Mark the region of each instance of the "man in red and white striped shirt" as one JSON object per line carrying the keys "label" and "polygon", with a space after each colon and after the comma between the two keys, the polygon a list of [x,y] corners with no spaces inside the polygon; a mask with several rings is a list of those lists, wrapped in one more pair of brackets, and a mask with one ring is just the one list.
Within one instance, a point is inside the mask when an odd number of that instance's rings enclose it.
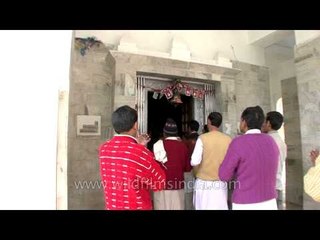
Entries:
{"label": "man in red and white striped shirt", "polygon": [[158,163],[155,161],[153,153],[145,147],[147,140],[142,138],[136,139],[138,130],[137,117],[137,111],[128,106],[122,106],[112,113],[112,125],[117,134],[111,139],[102,144],[99,151],[101,177],[104,185],[105,205],[105,209],[110,210],[152,210],[152,206],[150,190],[157,191],[164,189],[165,185],[165,174]]}

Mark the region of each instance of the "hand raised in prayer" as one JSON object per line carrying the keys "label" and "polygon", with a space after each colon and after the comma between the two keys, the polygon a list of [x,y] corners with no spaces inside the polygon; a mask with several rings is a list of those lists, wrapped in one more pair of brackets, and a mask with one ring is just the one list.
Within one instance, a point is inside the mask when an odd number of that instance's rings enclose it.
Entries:
{"label": "hand raised in prayer", "polygon": [[317,148],[316,150],[312,150],[310,153],[310,158],[313,165],[315,164],[315,161],[319,155],[319,151]]}
{"label": "hand raised in prayer", "polygon": [[138,143],[142,145],[146,146],[147,144],[151,139],[149,135],[147,134],[140,134],[142,135],[138,135],[137,140]]}

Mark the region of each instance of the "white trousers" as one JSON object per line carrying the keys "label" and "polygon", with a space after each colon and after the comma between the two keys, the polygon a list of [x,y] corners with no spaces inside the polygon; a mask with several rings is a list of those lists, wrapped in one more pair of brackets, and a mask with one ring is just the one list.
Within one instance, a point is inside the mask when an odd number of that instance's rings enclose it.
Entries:
{"label": "white trousers", "polygon": [[193,200],[195,210],[228,210],[228,206],[227,201],[228,191],[227,184],[226,182],[218,181],[208,181],[197,178],[195,182]]}
{"label": "white trousers", "polygon": [[258,203],[244,204],[240,204],[232,203],[232,209],[235,210],[278,210],[277,203],[276,199],[273,199]]}

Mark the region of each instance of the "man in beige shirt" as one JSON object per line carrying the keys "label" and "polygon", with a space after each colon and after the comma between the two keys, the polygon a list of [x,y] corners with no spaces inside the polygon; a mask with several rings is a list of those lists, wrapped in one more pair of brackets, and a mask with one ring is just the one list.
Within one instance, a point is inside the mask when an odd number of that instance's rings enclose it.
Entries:
{"label": "man in beige shirt", "polygon": [[194,173],[196,178],[193,197],[194,206],[196,210],[228,210],[227,197],[228,187],[226,182],[220,181],[218,174],[219,168],[224,158],[232,138],[218,130],[222,122],[222,115],[218,112],[213,112],[209,114],[207,121],[209,132],[201,135],[198,138],[191,159],[191,165],[194,166]]}

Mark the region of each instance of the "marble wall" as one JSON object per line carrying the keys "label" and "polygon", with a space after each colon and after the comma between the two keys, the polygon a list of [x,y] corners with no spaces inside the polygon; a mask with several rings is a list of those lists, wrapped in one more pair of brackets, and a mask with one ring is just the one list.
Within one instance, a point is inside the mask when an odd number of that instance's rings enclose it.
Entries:
{"label": "marble wall", "polygon": [[239,124],[241,114],[245,108],[254,106],[259,105],[263,109],[265,114],[270,111],[270,100],[269,77],[269,70],[267,67],[254,65],[246,63],[238,62],[233,62],[233,66],[242,70],[236,77],[235,82],[236,110],[236,119]]}
{"label": "marble wall", "polygon": [[[111,117],[110,113],[113,108],[113,93],[114,63],[111,58],[106,58],[108,51],[102,44],[98,47],[94,47],[88,50],[83,57],[78,49],[73,49],[72,54],[69,105],[68,140],[68,209],[104,209],[103,190],[100,181],[98,154],[98,149],[99,145],[112,135]],[[101,116],[101,136],[77,136],[77,115],[97,115]]]}
{"label": "marble wall", "polygon": [[283,101],[284,119],[285,141],[287,145],[286,173],[286,202],[289,204],[294,204],[302,208],[303,202],[303,182],[302,159],[301,136],[300,125],[301,125],[299,108],[297,78],[291,78],[285,79],[281,81],[282,97]]}
{"label": "marble wall", "polygon": [[[303,175],[311,167],[311,163],[309,157],[308,158],[310,150],[316,148],[320,149],[320,75],[320,36],[310,41],[297,45],[295,49],[295,64],[296,68],[298,92],[301,135],[302,153]],[[317,203],[304,193],[303,198],[303,205],[304,209],[320,209],[320,203]]]}

